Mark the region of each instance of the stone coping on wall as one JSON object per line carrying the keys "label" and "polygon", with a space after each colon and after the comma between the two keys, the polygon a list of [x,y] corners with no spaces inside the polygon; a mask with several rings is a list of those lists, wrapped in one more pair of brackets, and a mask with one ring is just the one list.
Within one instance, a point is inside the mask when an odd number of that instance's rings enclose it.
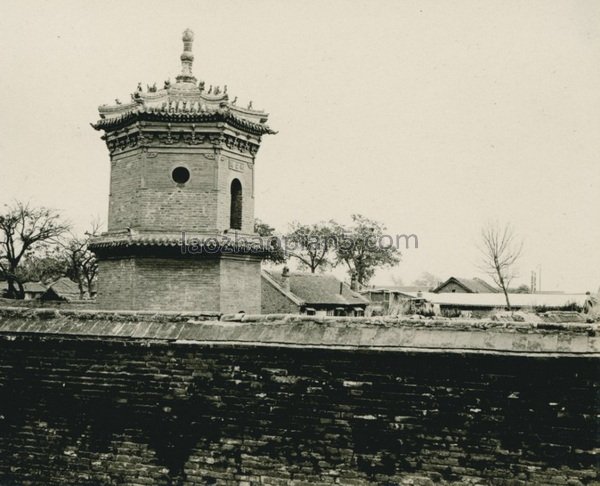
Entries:
{"label": "stone coping on wall", "polygon": [[0,307],[0,339],[13,339],[37,336],[43,338],[125,340],[147,344],[170,343],[182,345],[306,348],[400,352],[473,353],[533,356],[565,356],[600,357],[600,323],[501,322],[489,320],[421,319],[401,317],[373,317],[369,318],[323,317],[279,314],[222,316],[214,312],[169,312],[109,311],[70,309],[34,309],[18,307]]}

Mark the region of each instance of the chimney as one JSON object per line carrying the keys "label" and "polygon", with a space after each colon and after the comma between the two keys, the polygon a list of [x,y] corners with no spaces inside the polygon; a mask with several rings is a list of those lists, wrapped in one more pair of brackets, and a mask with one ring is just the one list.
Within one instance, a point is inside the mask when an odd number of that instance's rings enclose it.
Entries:
{"label": "chimney", "polygon": [[288,267],[284,266],[281,277],[281,284],[284,290],[288,292],[290,291],[290,272]]}
{"label": "chimney", "polygon": [[351,278],[350,288],[354,291],[358,291],[358,284],[357,280],[356,275],[355,273],[352,273]]}

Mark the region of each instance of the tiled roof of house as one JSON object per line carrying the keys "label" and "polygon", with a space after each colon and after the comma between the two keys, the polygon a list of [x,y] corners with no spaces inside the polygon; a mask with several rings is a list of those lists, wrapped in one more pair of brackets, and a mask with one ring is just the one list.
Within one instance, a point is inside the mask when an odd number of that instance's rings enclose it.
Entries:
{"label": "tiled roof of house", "polygon": [[[339,280],[334,275],[301,273],[292,273],[290,276],[290,292],[303,301],[308,305],[332,305],[336,304],[343,305],[368,305],[370,301],[357,292],[351,290],[349,286]],[[269,273],[270,278],[282,286],[282,276]]]}
{"label": "tiled roof of house", "polygon": [[306,304],[303,300],[291,292],[283,288],[280,281],[276,280],[276,278],[269,272],[265,270],[262,270],[261,275],[263,279],[275,288],[291,301],[297,305],[302,306]]}
{"label": "tiled roof of house", "polygon": [[69,301],[74,300],[79,300],[81,296],[78,284],[66,277],[63,277],[48,286],[46,293],[52,292],[58,297]]}
{"label": "tiled roof of house", "polygon": [[46,291],[46,287],[40,282],[27,282],[25,283],[24,284],[24,290],[27,292],[38,293],[42,293]]}
{"label": "tiled roof of house", "polygon": [[467,292],[476,293],[495,293],[499,291],[496,288],[484,281],[478,278],[474,278],[470,279],[459,277],[450,277],[449,279],[439,285],[433,292],[440,292],[444,287],[450,283],[455,283],[459,285],[464,288]]}
{"label": "tiled roof of house", "polygon": [[[27,282],[23,284],[24,292],[29,292],[42,293],[46,291],[46,287],[40,282]],[[0,281],[0,294],[9,289],[8,288],[8,283],[5,281]]]}

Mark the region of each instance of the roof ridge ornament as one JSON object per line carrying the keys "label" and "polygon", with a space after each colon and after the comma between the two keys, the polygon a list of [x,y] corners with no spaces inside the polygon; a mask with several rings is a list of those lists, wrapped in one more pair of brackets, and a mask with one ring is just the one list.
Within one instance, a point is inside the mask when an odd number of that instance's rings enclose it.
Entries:
{"label": "roof ridge ornament", "polygon": [[192,73],[192,66],[194,58],[192,50],[194,35],[193,31],[188,28],[183,33],[182,38],[184,50],[180,57],[182,66],[182,70],[180,75],[175,78],[178,83],[192,83],[196,84],[197,80]]}
{"label": "roof ridge ornament", "polygon": [[237,96],[230,102],[228,86],[207,85],[204,81],[198,82],[192,73],[194,56],[192,52],[194,33],[188,28],[182,34],[183,50],[181,56],[181,71],[173,82],[169,78],[164,83],[164,88],[160,89],[155,84],[146,86],[147,90],[139,83],[128,101],[115,100],[115,104],[110,106],[106,105],[99,107],[100,120],[92,126],[99,130],[103,130],[107,133],[120,130],[130,124],[146,120],[152,120],[177,123],[205,123],[222,122],[227,123],[237,130],[244,131],[257,136],[275,132],[266,125],[268,114],[253,108],[252,102],[246,107],[241,105]]}

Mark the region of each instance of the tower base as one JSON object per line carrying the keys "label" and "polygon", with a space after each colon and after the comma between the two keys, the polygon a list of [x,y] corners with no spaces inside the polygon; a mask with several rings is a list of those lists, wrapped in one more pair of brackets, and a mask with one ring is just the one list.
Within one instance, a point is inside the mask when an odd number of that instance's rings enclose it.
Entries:
{"label": "tower base", "polygon": [[97,303],[99,309],[120,310],[180,311],[214,311],[226,314],[243,311],[250,314],[260,314],[261,302],[261,294],[260,257],[252,255],[225,255],[186,257],[182,258],[133,255],[99,259]]}

